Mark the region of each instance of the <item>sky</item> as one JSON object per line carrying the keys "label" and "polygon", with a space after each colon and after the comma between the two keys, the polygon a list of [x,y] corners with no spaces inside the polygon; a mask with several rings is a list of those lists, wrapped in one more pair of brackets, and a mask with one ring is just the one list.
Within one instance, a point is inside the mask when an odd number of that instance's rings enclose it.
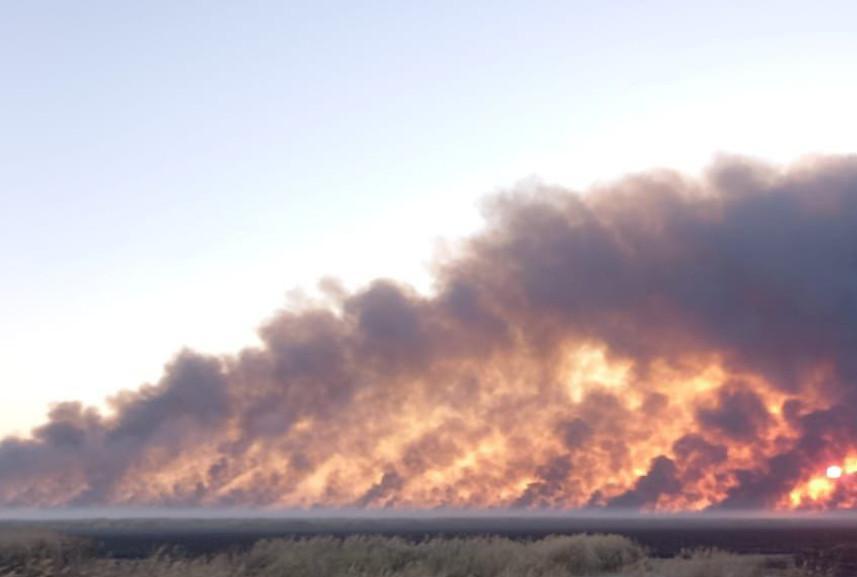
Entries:
{"label": "sky", "polygon": [[0,385],[0,435],[25,433],[43,421],[52,403],[73,398],[99,407],[107,396],[159,379],[165,363],[183,346],[215,355],[258,342],[255,329],[278,310],[313,294],[319,278],[332,275],[354,290],[379,276],[403,280],[427,295],[434,287],[429,263],[444,244],[481,229],[481,198],[521,182],[542,181],[580,189],[658,165],[698,172],[722,152],[784,163],[808,154],[853,152],[857,125],[853,2],[418,2],[37,1],[0,3]]}

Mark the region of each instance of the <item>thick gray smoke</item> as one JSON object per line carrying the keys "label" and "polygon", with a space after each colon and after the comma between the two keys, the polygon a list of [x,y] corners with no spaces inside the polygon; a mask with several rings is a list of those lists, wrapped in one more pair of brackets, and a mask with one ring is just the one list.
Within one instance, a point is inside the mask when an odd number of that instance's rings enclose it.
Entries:
{"label": "thick gray smoke", "polygon": [[59,403],[30,439],[8,438],[0,442],[0,505],[131,504],[436,507],[502,507],[743,508],[852,506],[857,494],[847,482],[809,497],[801,489],[822,467],[857,454],[857,157],[819,158],[784,170],[738,158],[719,160],[700,180],[665,171],[638,175],[583,193],[536,185],[497,196],[486,204],[487,229],[465,242],[458,255],[436,264],[436,293],[425,297],[400,284],[383,279],[325,305],[280,314],[260,328],[264,346],[219,359],[185,351],[170,362],[160,382],[118,395],[108,415],[74,402]]}

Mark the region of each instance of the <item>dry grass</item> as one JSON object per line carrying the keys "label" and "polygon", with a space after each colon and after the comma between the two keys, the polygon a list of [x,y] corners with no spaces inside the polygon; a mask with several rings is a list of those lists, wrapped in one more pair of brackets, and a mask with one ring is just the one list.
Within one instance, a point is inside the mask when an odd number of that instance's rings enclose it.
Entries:
{"label": "dry grass", "polygon": [[0,577],[68,576],[73,577],[572,577],[576,576],[697,577],[804,577],[811,574],[794,567],[789,560],[755,556],[737,555],[716,551],[689,552],[672,559],[649,559],[642,548],[627,538],[615,535],[589,535],[555,536],[533,541],[520,541],[497,537],[467,538],[434,538],[416,543],[393,537],[361,536],[340,539],[331,537],[265,540],[258,542],[247,552],[209,556],[189,556],[162,550],[142,559],[112,559],[98,556],[85,542],[42,531],[0,533]]}
{"label": "dry grass", "polygon": [[14,575],[62,575],[65,568],[77,567],[93,558],[94,550],[89,542],[50,531],[37,529],[19,529],[11,530],[5,529],[0,532],[0,577],[8,577]]}
{"label": "dry grass", "polygon": [[740,555],[712,549],[702,549],[691,551],[686,551],[674,558],[657,560],[648,560],[644,563],[645,569],[642,575],[649,576],[680,577],[765,577],[769,576],[788,577],[822,576],[822,574],[795,566],[793,560],[786,556]]}

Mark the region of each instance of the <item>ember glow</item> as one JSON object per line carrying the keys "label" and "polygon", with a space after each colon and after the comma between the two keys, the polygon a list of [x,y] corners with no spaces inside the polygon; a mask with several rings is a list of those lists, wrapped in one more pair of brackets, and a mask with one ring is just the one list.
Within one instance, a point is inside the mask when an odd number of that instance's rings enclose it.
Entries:
{"label": "ember glow", "polygon": [[428,297],[392,280],[379,280],[353,294],[327,279],[318,302],[275,314],[259,331],[264,345],[219,358],[182,350],[167,366],[161,381],[115,395],[106,414],[73,401],[59,403],[29,438],[7,438],[0,443],[0,503],[6,506],[135,505],[414,508],[518,508],[663,510],[852,508],[857,500],[857,366],[857,158],[818,158],[784,170],[741,159],[721,159],[699,180],[667,171],[647,173],[582,193],[536,185],[497,196],[487,203],[485,230],[436,263],[435,291]]}

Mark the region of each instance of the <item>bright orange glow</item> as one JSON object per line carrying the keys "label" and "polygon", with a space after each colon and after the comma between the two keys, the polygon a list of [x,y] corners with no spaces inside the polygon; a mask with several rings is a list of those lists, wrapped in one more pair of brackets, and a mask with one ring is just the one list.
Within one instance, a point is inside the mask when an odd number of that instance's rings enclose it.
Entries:
{"label": "bright orange glow", "polygon": [[[657,458],[667,458],[680,490],[668,490],[639,507],[649,510],[700,510],[722,501],[737,483],[734,470],[752,470],[799,438],[781,407],[790,398],[758,376],[732,373],[717,356],[687,358],[680,365],[655,360],[643,376],[629,359],[612,356],[603,342],[569,343],[548,379],[540,365],[525,355],[459,364],[437,370],[430,384],[415,380],[405,387],[387,389],[379,396],[359,396],[334,422],[304,416],[294,422],[285,439],[302,450],[306,463],[290,458],[279,438],[260,438],[245,446],[226,467],[220,447],[240,442],[241,428],[232,423],[210,438],[195,438],[193,452],[177,452],[168,447],[151,447],[134,463],[109,496],[113,503],[178,502],[201,491],[200,503],[214,505],[241,497],[273,506],[438,506],[471,507],[513,506],[570,508],[608,504],[644,482]],[[700,411],[715,410],[736,378],[757,395],[768,414],[749,443],[713,426],[706,430],[699,422]],[[814,509],[826,507],[840,484],[833,481],[857,469],[857,455],[848,455],[821,475],[799,481],[776,507]],[[86,489],[82,475],[66,474],[27,485],[0,488],[0,498],[13,501],[19,494],[46,504],[64,504]],[[459,373],[478,378],[486,386],[465,404],[445,395]],[[804,395],[807,409],[824,406]],[[212,470],[227,470],[222,479],[212,477]]]}

